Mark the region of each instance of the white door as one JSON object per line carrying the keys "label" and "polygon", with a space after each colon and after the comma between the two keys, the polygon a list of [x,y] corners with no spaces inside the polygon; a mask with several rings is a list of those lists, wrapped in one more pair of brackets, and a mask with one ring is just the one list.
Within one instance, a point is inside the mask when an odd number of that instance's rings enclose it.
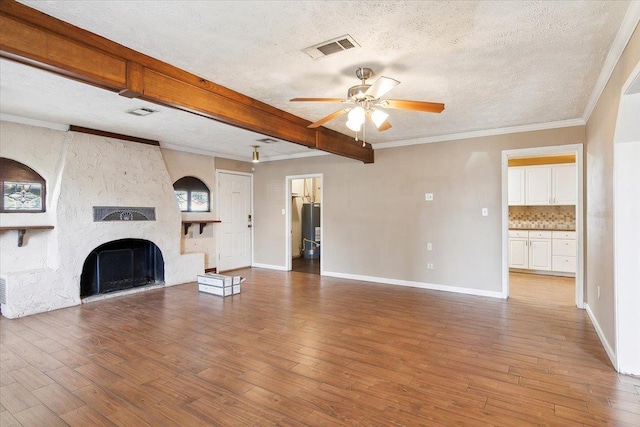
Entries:
{"label": "white door", "polygon": [[218,252],[219,256],[217,268],[219,272],[250,266],[251,262],[251,231],[252,223],[251,200],[251,176],[224,172],[219,172],[218,177],[218,211],[221,222],[218,226]]}

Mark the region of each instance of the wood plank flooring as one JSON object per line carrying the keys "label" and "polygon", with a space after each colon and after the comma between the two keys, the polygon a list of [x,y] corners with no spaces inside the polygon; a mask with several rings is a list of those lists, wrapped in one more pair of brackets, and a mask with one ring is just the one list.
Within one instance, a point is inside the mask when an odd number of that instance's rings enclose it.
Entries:
{"label": "wood plank flooring", "polygon": [[247,425],[478,426],[640,426],[640,379],[615,373],[585,313],[572,306],[573,279],[513,274],[509,301],[409,288],[327,278],[309,274],[250,269],[234,272],[247,278],[240,295],[224,298],[198,293],[194,283],[115,298],[14,320],[0,319],[0,424],[4,426],[243,426]]}

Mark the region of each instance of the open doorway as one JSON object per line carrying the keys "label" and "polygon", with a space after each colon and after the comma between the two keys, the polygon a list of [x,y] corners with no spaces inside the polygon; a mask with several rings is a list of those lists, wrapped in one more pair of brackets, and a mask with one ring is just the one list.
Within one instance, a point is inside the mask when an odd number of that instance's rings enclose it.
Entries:
{"label": "open doorway", "polygon": [[287,250],[287,270],[315,274],[321,274],[322,253],[322,175],[318,174],[298,176],[290,176],[286,178],[287,192]]}
{"label": "open doorway", "polygon": [[535,304],[572,305],[582,308],[584,304],[583,261],[583,162],[582,144],[564,146],[546,147],[503,151],[503,196],[502,200],[503,260],[503,296],[524,299]]}

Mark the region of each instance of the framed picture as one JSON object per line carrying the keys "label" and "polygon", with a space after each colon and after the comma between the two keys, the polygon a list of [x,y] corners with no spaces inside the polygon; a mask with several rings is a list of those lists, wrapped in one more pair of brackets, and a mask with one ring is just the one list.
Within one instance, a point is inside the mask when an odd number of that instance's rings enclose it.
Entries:
{"label": "framed picture", "polygon": [[4,212],[44,212],[43,187],[42,183],[36,182],[20,182],[4,181],[2,188],[3,192],[2,197],[2,203],[1,210]]}

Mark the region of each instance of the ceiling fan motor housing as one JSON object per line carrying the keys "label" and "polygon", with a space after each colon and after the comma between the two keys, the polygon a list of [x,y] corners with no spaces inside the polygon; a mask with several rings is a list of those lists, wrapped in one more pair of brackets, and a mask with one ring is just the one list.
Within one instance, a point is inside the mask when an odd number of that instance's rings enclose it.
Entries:
{"label": "ceiling fan motor housing", "polygon": [[372,85],[362,84],[361,85],[351,86],[353,87],[349,88],[347,97],[348,99],[357,100],[363,100],[367,97],[366,93],[367,91],[371,86]]}

